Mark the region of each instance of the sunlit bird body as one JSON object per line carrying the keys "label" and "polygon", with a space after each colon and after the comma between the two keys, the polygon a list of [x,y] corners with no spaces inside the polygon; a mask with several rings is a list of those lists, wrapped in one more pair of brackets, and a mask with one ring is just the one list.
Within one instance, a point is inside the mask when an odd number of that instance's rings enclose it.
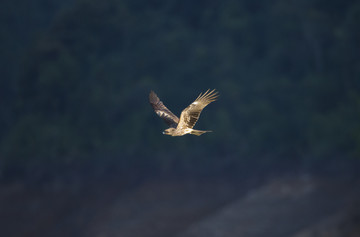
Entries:
{"label": "sunlit bird body", "polygon": [[182,136],[186,134],[191,134],[199,136],[207,132],[212,132],[208,131],[197,130],[193,129],[193,128],[198,120],[202,111],[206,106],[212,102],[216,101],[219,96],[215,89],[211,91],[207,90],[204,94],[200,93],[200,94],[195,101],[182,111],[180,119],[175,115],[167,108],[152,90],[149,95],[149,99],[150,103],[154,110],[156,114],[164,120],[171,128],[164,130],[163,134],[167,135],[176,136]]}

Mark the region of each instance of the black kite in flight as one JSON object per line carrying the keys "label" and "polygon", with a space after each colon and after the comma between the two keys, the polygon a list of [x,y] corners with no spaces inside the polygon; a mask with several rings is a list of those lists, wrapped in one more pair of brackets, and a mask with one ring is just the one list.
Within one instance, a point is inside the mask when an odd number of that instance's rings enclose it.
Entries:
{"label": "black kite in flight", "polygon": [[149,99],[150,103],[157,115],[163,119],[171,128],[164,130],[163,134],[174,136],[182,136],[186,134],[191,134],[199,136],[207,132],[212,132],[210,131],[205,131],[197,130],[193,129],[196,123],[199,118],[201,112],[206,106],[212,102],[216,101],[219,96],[215,89],[211,91],[207,90],[204,94],[200,93],[200,94],[195,101],[182,111],[180,119],[175,115],[164,105],[152,90],[149,95]]}

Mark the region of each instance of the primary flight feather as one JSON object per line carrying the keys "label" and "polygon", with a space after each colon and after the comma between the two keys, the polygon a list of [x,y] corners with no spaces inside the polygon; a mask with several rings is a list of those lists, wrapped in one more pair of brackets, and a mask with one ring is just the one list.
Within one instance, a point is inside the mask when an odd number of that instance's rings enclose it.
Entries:
{"label": "primary flight feather", "polygon": [[171,127],[165,130],[164,130],[163,134],[174,136],[182,136],[186,134],[191,134],[199,136],[207,132],[212,132],[210,131],[205,131],[197,130],[193,129],[193,128],[198,120],[202,111],[206,106],[212,102],[216,101],[219,95],[215,90],[207,90],[204,94],[200,93],[196,100],[183,110],[181,114],[180,119],[175,115],[163,104],[155,93],[152,90],[149,95],[149,101],[154,110],[156,114],[160,117]]}

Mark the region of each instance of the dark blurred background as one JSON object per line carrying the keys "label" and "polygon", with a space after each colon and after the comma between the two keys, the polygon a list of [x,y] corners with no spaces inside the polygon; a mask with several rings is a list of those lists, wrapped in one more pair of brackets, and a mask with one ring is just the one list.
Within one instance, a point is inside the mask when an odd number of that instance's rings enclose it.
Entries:
{"label": "dark blurred background", "polygon": [[[233,182],[251,177],[276,176],[286,173],[337,174],[358,174],[360,159],[360,1],[311,0],[297,1],[275,0],[270,1],[234,0],[213,1],[163,0],[39,0],[35,1],[5,0],[0,2],[0,96],[0,183],[7,188],[15,183],[27,190],[50,189],[60,182],[65,187],[76,184],[75,191],[85,183],[91,183],[95,189],[103,184],[121,181],[124,188],[152,179],[205,180],[215,177],[228,178]],[[215,131],[200,137],[193,136],[173,137],[161,135],[166,126],[154,113],[148,102],[148,92],[153,89],[169,109],[177,115],[199,95],[209,88],[216,88],[221,94],[220,99],[206,108],[195,128]]]}

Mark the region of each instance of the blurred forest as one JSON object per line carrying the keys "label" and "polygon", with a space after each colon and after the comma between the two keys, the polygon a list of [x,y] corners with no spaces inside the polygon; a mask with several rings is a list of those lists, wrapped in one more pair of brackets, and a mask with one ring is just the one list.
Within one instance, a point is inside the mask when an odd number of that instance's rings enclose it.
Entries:
{"label": "blurred forest", "polygon": [[[276,168],[295,168],[310,169],[324,167],[340,167],[360,162],[360,2],[353,0],[256,1],[246,0],[201,1],[177,0],[89,0],[69,1],[41,0],[37,1],[7,0],[0,3],[0,50],[0,95],[0,176],[2,181],[24,178],[40,179],[72,169],[78,172],[97,172],[139,175],[166,174],[186,174],[201,175],[225,173],[244,174],[255,170],[264,171]],[[169,109],[177,115],[202,92],[209,88],[216,88],[221,94],[220,99],[205,109],[196,127],[215,131],[200,137],[188,136],[174,138],[161,135],[166,126],[154,113],[148,102],[148,92],[153,89]]]}

